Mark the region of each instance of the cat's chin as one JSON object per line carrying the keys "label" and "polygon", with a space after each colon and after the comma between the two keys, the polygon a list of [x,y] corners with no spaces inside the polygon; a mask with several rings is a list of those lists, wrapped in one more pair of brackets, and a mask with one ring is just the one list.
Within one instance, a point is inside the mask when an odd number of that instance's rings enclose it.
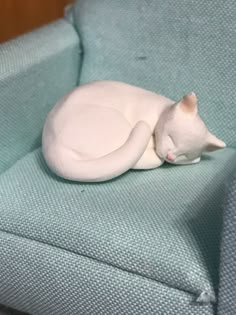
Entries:
{"label": "cat's chin", "polygon": [[193,160],[185,161],[173,161],[165,160],[167,163],[175,165],[185,165],[196,164],[200,162],[201,160],[201,158],[199,157]]}

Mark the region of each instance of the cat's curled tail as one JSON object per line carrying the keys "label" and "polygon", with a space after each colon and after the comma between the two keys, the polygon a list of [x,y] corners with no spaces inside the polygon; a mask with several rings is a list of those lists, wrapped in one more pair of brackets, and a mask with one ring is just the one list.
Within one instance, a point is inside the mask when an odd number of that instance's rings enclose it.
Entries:
{"label": "cat's curled tail", "polygon": [[90,160],[81,160],[79,156],[75,151],[58,144],[52,146],[42,147],[45,159],[48,165],[57,175],[66,179],[76,181],[99,182],[111,179],[124,173],[133,167],[139,160],[145,151],[152,134],[150,127],[143,121],[139,121],[131,131],[127,141],[118,149],[106,155],[96,159]]}

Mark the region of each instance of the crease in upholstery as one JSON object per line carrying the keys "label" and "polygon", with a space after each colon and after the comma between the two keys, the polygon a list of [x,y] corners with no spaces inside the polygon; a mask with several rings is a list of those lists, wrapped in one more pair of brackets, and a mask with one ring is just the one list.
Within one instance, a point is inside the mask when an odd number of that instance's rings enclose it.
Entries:
{"label": "crease in upholstery", "polygon": [[[105,265],[115,269],[118,270],[122,271],[134,276],[151,281],[155,283],[160,284],[167,288],[176,290],[187,295],[191,295],[193,299],[193,303],[199,304],[200,305],[204,304],[199,298],[205,292],[202,292],[200,296],[198,296],[194,293],[190,291],[184,290],[174,286],[171,286],[166,283],[159,280],[154,279],[134,271],[130,270],[128,270],[119,266],[102,261],[94,257],[93,257],[75,252],[69,249],[66,249],[57,245],[53,244],[51,244],[30,238],[19,235],[20,234],[10,232],[6,230],[0,229],[0,233],[7,234],[8,234],[22,240],[27,241],[35,242],[39,244],[53,248],[59,249],[68,253],[73,254],[86,259],[90,260],[99,264]],[[216,303],[211,301],[204,303],[206,304],[210,304],[214,305]]]}

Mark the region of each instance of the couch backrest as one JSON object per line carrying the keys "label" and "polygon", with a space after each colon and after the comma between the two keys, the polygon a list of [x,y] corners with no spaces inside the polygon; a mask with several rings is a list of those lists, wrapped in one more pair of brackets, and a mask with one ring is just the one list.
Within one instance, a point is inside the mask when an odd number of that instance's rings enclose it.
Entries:
{"label": "couch backrest", "polygon": [[226,141],[229,146],[236,145],[236,0],[188,0],[139,0],[78,0],[75,6],[75,22],[82,41],[84,52],[84,58],[81,73],[81,83],[99,79],[110,79],[123,81],[147,88],[177,100],[185,93],[192,90],[198,94],[200,113],[210,130]]}

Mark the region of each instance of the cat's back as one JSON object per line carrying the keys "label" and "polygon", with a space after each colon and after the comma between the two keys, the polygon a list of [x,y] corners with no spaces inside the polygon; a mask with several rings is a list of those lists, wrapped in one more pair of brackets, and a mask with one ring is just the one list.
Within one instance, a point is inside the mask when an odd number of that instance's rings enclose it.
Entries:
{"label": "cat's back", "polygon": [[105,106],[114,106],[118,105],[120,107],[123,103],[123,105],[127,106],[127,104],[132,104],[136,101],[140,101],[140,98],[150,97],[154,97],[157,95],[154,93],[146,90],[129,84],[117,81],[108,81],[105,80],[101,81],[94,81],[80,86],[73,91],[70,97],[72,103],[76,102],[82,104],[82,103],[102,105]]}
{"label": "cat's back", "polygon": [[122,82],[104,80],[102,81],[94,81],[80,86],[73,91],[69,97],[66,106],[71,107],[76,111],[89,104],[114,108],[122,113],[129,121],[136,122],[137,120],[144,119],[148,113],[153,116],[163,111],[166,106],[174,102],[163,96],[142,88]]}
{"label": "cat's back", "polygon": [[98,102],[105,105],[110,105],[118,104],[119,107],[122,104],[128,105],[126,104],[140,103],[148,99],[152,99],[156,101],[160,96],[160,100],[167,100],[167,98],[150,91],[137,86],[132,85],[127,83],[116,81],[103,80],[101,81],[95,81],[82,85],[77,89],[75,91],[75,98],[86,101],[89,103]]}
{"label": "cat's back", "polygon": [[65,126],[69,121],[70,123],[80,115],[82,111],[88,110],[90,105],[98,107],[98,111],[100,106],[114,109],[120,112],[130,123],[132,126],[141,120],[145,120],[153,130],[159,115],[167,105],[168,105],[174,102],[165,97],[139,87],[118,81],[110,81],[104,80],[102,81],[95,81],[84,84],[76,88],[57,103],[54,107],[49,115],[46,124],[50,124],[50,129],[52,128],[58,131],[58,127]]}

